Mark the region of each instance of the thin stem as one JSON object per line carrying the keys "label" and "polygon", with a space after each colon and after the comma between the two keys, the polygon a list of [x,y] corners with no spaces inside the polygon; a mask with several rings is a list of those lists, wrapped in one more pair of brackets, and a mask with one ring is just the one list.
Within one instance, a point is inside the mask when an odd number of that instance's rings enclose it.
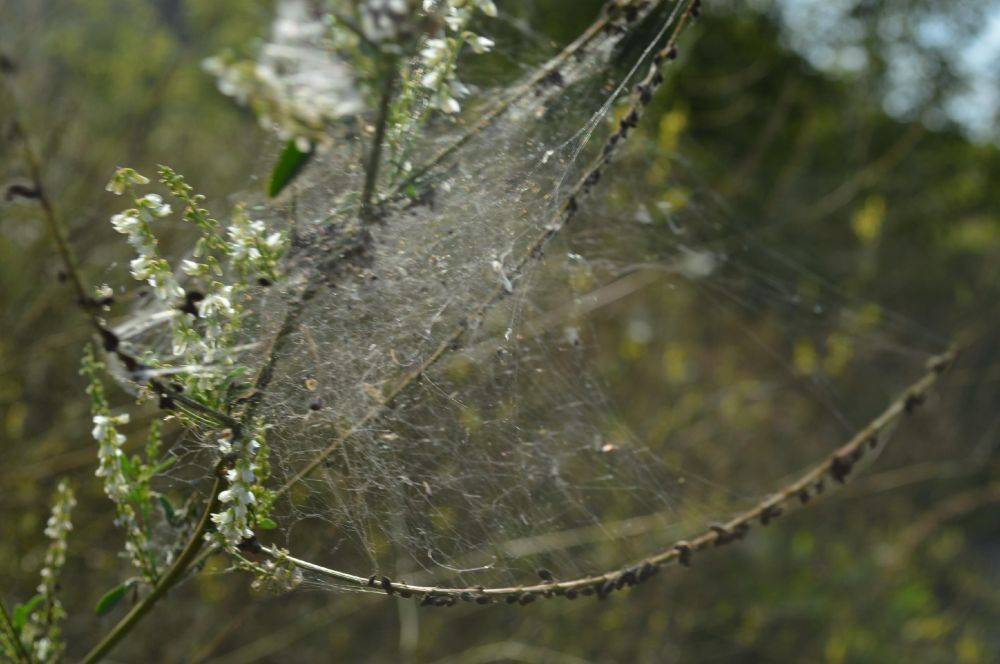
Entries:
{"label": "thin stem", "polygon": [[197,556],[204,543],[204,537],[210,523],[211,516],[218,506],[218,495],[222,487],[221,469],[217,469],[215,479],[203,513],[182,552],[159,582],[153,587],[152,591],[137,604],[119,622],[82,660],[83,664],[88,664],[99,661],[113,649],[135,626],[138,622],[183,576]]}
{"label": "thin stem", "polygon": [[370,221],[375,217],[372,203],[379,174],[385,136],[389,117],[392,98],[395,88],[397,75],[396,66],[397,58],[389,58],[385,66],[383,74],[384,78],[375,129],[369,156],[366,166],[364,183],[361,200],[361,216],[364,221]]}
{"label": "thin stem", "polygon": [[0,619],[2,619],[4,631],[8,633],[8,637],[14,649],[19,661],[28,664],[32,661],[15,629],[12,621],[4,603],[0,599]]}
{"label": "thin stem", "polygon": [[[928,393],[957,358],[957,350],[951,350],[929,360],[927,372],[906,389],[866,426],[853,435],[848,441],[819,463],[791,482],[782,486],[751,508],[722,524],[713,524],[691,540],[681,540],[631,565],[598,574],[562,581],[503,587],[453,587],[417,585],[385,580],[380,586],[388,592],[415,593],[431,598],[484,597],[488,600],[514,596],[522,599],[527,595],[532,597],[565,595],[572,598],[581,590],[588,589],[602,596],[613,590],[635,585],[655,574],[662,565],[674,562],[687,566],[695,552],[741,540],[757,521],[763,526],[792,510],[804,506],[822,493],[831,479],[836,485],[845,483],[856,465],[877,448],[885,445],[887,433],[899,419],[914,412],[924,401]],[[283,553],[271,554],[290,562],[303,569],[361,587],[371,587],[372,583],[369,578],[321,566]]]}
{"label": "thin stem", "polygon": [[6,93],[12,99],[14,106],[11,128],[13,135],[20,139],[24,159],[33,188],[64,266],[66,276],[74,288],[79,306],[85,306],[89,299],[78,265],[75,255],[69,243],[67,230],[60,221],[43,181],[40,159],[34,150],[29,137],[19,117],[17,98],[13,87],[4,75],[0,75],[0,80],[3,80]]}

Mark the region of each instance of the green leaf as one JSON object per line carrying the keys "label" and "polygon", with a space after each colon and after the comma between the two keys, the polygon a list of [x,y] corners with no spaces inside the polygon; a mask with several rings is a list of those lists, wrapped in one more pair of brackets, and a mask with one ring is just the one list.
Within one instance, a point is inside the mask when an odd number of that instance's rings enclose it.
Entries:
{"label": "green leaf", "polygon": [[277,528],[277,523],[273,520],[269,518],[265,517],[257,520],[257,525],[260,529],[265,530],[273,530]]}
{"label": "green leaf", "polygon": [[175,511],[167,498],[162,495],[158,495],[157,497],[168,523],[172,525],[177,525],[177,519]]}
{"label": "green leaf", "polygon": [[272,171],[268,191],[269,197],[275,197],[282,191],[301,170],[314,153],[312,143],[306,152],[300,151],[294,139],[288,141],[281,153]]}
{"label": "green leaf", "polygon": [[122,455],[120,458],[123,473],[128,480],[136,480],[138,473],[136,466],[137,459],[134,458],[130,459],[127,455]]}
{"label": "green leaf", "polygon": [[27,623],[31,615],[35,610],[45,599],[43,595],[37,594],[26,602],[15,606],[12,612],[12,622],[16,634],[19,636],[23,628]]}
{"label": "green leaf", "polygon": [[174,456],[170,456],[161,461],[151,468],[150,472],[150,476],[154,476],[161,473],[170,468],[176,463],[178,458]]}
{"label": "green leaf", "polygon": [[116,606],[134,584],[135,580],[130,580],[113,588],[105,593],[97,603],[95,609],[95,613],[100,616],[107,613]]}

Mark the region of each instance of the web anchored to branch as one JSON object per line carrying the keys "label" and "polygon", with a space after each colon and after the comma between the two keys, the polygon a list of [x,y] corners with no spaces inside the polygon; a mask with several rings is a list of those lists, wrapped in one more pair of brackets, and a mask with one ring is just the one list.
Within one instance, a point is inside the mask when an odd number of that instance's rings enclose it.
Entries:
{"label": "web anchored to branch", "polygon": [[637,585],[657,574],[663,565],[675,562],[688,567],[696,552],[742,540],[756,523],[765,526],[791,509],[805,505],[827,490],[829,483],[844,484],[855,468],[866,456],[877,454],[901,416],[912,413],[925,400],[928,391],[955,359],[955,352],[949,352],[931,359],[928,372],[888,406],[882,413],[826,459],[794,481],[777,489],[774,493],[750,509],[722,523],[713,524],[700,534],[689,540],[680,540],[638,562],[600,574],[568,580],[556,580],[548,570],[538,570],[542,582],[512,587],[450,587],[417,585],[374,575],[365,578],[298,559],[276,548],[266,551],[276,559],[289,561],[303,570],[366,588],[377,588],[389,594],[398,593],[405,597],[420,594],[424,606],[452,606],[457,599],[484,604],[503,598],[509,603],[527,604],[540,597],[549,598],[559,596],[572,600],[580,596],[594,595],[602,599],[614,591]]}
{"label": "web anchored to branch", "polygon": [[[507,86],[492,81],[488,62],[461,115],[431,116],[416,102],[404,110],[379,103],[370,127],[332,128],[328,144],[314,137],[312,162],[278,199],[247,206],[248,214],[289,228],[284,280],[246,294],[254,312],[243,329],[241,362],[254,372],[248,390],[227,416],[243,428],[262,421],[270,450],[274,529],[245,544],[242,563],[253,568],[257,540],[280,562],[298,567],[315,586],[415,595],[430,605],[597,594],[635,585],[672,561],[687,564],[699,550],[733,541],[847,478],[858,463],[875,457],[898,418],[916,408],[951,359],[935,336],[873,303],[850,299],[797,252],[777,250],[706,186],[682,149],[686,105],[656,92],[669,86],[680,40],[699,15],[697,0],[612,2],[583,34],[559,53],[537,53],[535,36],[498,30],[496,51],[541,63]],[[114,328],[123,344],[157,351],[166,347],[158,311],[145,311]],[[211,453],[198,440],[178,443],[172,478],[180,485],[201,477]],[[866,426],[871,404],[900,389],[894,379],[930,357],[932,370]],[[639,126],[653,104],[662,119],[658,127]],[[402,142],[398,126],[420,126],[422,131]],[[728,514],[738,515],[695,536],[706,524]],[[850,440],[828,457],[829,440]],[[336,570],[311,562],[334,559]],[[541,582],[524,580],[540,568]]]}

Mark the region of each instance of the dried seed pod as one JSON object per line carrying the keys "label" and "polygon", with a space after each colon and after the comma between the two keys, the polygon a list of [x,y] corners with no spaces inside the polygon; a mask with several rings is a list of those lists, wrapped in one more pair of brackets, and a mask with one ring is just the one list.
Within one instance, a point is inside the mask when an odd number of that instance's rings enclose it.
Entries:
{"label": "dried seed pod", "polygon": [[7,186],[4,196],[5,201],[10,202],[19,197],[24,199],[35,200],[40,199],[42,195],[40,189],[22,184],[15,183]]}
{"label": "dried seed pod", "polygon": [[117,335],[111,331],[103,327],[102,326],[99,330],[102,340],[104,350],[110,353],[114,352],[118,349],[120,341]]}
{"label": "dried seed pod", "polygon": [[732,531],[722,524],[714,523],[709,525],[709,527],[716,535],[714,542],[715,547],[730,543],[734,538]]}
{"label": "dried seed pod", "polygon": [[845,483],[847,478],[853,467],[853,461],[848,458],[846,458],[839,456],[835,456],[832,461],[830,467],[830,474],[838,483]]}
{"label": "dried seed pod", "polygon": [[692,550],[690,544],[685,541],[683,542],[679,542],[674,546],[674,550],[678,551],[678,560],[680,564],[686,567],[690,567]]}
{"label": "dried seed pod", "polygon": [[199,291],[195,290],[190,290],[185,293],[184,302],[176,308],[183,313],[189,314],[195,317],[199,317],[199,311],[197,307],[197,303],[202,301],[205,299],[205,295]]}
{"label": "dried seed pod", "polygon": [[904,404],[904,410],[907,414],[911,414],[925,401],[925,395],[920,392],[912,392],[906,396]]}

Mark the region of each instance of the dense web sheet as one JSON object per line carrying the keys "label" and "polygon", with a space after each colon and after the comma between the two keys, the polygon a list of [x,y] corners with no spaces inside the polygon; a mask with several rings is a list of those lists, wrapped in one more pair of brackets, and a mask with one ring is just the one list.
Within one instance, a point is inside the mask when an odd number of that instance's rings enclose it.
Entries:
{"label": "dense web sheet", "polygon": [[[294,236],[286,283],[255,293],[255,318],[244,361],[269,377],[255,400],[269,431],[279,529],[264,536],[303,559],[351,573],[448,586],[512,586],[536,582],[539,567],[564,580],[625,565],[750,507],[851,437],[909,382],[944,342],[870,303],[852,301],[810,267],[811,256],[782,254],[770,248],[765,230],[751,231],[700,180],[681,155],[631,148],[584,197],[575,187],[620,128],[630,94],[680,20],[682,3],[659,2],[594,33],[571,58],[507,86],[482,90],[461,119],[436,119],[412,156],[413,164],[435,163],[415,182],[416,198],[392,198],[377,224],[361,224],[356,212],[365,137],[341,136],[276,203],[251,206],[252,213],[289,226]],[[667,160],[689,195],[683,205],[668,202],[644,174]],[[146,314],[123,337],[157,346],[155,316]],[[178,481],[204,460],[188,441],[190,464],[178,464]],[[322,574],[307,575],[318,586],[357,588]],[[567,225],[564,214],[570,198],[575,214]],[[542,63],[556,52],[524,56]]]}

